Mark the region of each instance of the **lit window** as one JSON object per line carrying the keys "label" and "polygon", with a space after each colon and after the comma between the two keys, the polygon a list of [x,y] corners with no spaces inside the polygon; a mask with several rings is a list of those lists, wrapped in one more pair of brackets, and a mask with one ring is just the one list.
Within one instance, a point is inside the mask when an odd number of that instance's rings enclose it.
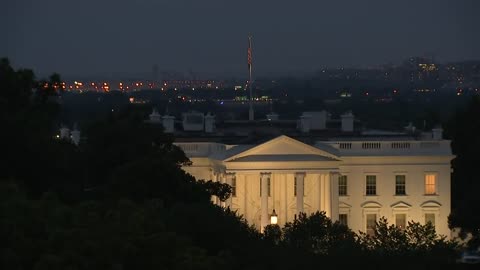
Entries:
{"label": "lit window", "polygon": [[431,213],[426,213],[425,216],[425,224],[426,224],[430,223],[434,228],[435,226],[435,214]]}
{"label": "lit window", "polygon": [[404,230],[406,226],[406,214],[396,214],[395,217],[395,222],[396,226],[402,230]]}
{"label": "lit window", "polygon": [[236,197],[236,176],[233,175],[231,179],[232,195],[232,197]]}
{"label": "lit window", "polygon": [[425,177],[425,194],[429,195],[433,195],[436,194],[436,175],[434,174],[426,174]]}
{"label": "lit window", "polygon": [[347,214],[339,214],[339,223],[343,225],[348,226],[348,218]]}
{"label": "lit window", "polygon": [[376,224],[376,214],[367,214],[366,217],[366,231],[367,235],[373,236]]}
{"label": "lit window", "polygon": [[[270,188],[271,190],[270,186],[271,187],[270,179],[268,176],[267,181],[268,198],[269,197],[271,196]],[[262,196],[262,178],[260,178],[260,196]]]}
{"label": "lit window", "polygon": [[396,175],[395,184],[395,195],[406,195],[406,184],[405,175]]}
{"label": "lit window", "polygon": [[343,175],[339,177],[339,185],[338,183],[339,191],[339,196],[347,196],[347,176],[345,175]]}
{"label": "lit window", "polygon": [[367,175],[366,178],[366,195],[376,195],[376,176],[374,175]]}

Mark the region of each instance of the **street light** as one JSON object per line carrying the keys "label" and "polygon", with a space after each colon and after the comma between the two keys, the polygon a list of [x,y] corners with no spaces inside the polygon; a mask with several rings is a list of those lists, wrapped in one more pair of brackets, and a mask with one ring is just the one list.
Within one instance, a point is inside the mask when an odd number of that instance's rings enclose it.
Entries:
{"label": "street light", "polygon": [[270,222],[272,225],[276,225],[278,221],[278,217],[275,211],[275,209],[273,209],[272,215],[270,217]]}

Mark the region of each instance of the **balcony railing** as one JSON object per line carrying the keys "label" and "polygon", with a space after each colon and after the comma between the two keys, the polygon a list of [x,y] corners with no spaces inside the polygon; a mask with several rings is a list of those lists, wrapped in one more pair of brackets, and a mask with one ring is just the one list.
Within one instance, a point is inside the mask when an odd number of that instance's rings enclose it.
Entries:
{"label": "balcony railing", "polygon": [[194,142],[192,143],[175,143],[175,145],[179,146],[185,153],[188,157],[206,157],[218,152],[222,152],[226,150],[227,146],[223,144],[215,143],[211,143],[207,142],[203,143],[198,143]]}
{"label": "balcony railing", "polygon": [[317,142],[317,145],[322,144],[326,144],[338,149],[341,154],[352,155],[397,155],[418,154],[425,155],[430,154],[434,155],[443,154],[451,154],[450,141],[443,140],[441,141],[321,141]]}

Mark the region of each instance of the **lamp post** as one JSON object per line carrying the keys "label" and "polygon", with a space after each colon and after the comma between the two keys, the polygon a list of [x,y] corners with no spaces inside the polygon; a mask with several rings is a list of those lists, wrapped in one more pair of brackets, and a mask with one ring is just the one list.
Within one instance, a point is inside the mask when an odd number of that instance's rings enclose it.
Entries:
{"label": "lamp post", "polygon": [[275,225],[278,223],[278,217],[275,211],[275,209],[273,209],[273,211],[270,217],[270,224]]}

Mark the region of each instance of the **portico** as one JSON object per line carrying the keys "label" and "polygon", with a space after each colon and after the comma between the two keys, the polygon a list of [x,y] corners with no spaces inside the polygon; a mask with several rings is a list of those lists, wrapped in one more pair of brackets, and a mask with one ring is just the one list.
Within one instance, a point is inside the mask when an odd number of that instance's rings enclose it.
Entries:
{"label": "portico", "polygon": [[278,224],[281,225],[294,219],[300,212],[311,213],[318,211],[325,211],[328,216],[335,220],[338,219],[338,170],[339,161],[335,155],[302,143],[285,136],[282,136],[271,141],[245,150],[232,155],[223,156],[222,164],[218,166],[214,179],[231,185],[235,182],[234,193],[231,199],[227,200],[224,205],[229,207],[245,217],[249,222],[254,224],[261,230],[270,223],[270,216],[274,209],[278,217]]}
{"label": "portico", "polygon": [[260,229],[270,224],[270,216],[274,209],[278,215],[278,224],[282,225],[287,222],[292,221],[301,211],[308,214],[318,211],[325,211],[328,216],[335,220],[338,220],[338,192],[336,192],[338,173],[326,171],[310,171],[306,170],[301,172],[291,171],[272,170],[266,171],[230,171],[226,174],[235,178],[236,183],[235,194],[227,205],[237,211],[249,221],[255,224]]}

